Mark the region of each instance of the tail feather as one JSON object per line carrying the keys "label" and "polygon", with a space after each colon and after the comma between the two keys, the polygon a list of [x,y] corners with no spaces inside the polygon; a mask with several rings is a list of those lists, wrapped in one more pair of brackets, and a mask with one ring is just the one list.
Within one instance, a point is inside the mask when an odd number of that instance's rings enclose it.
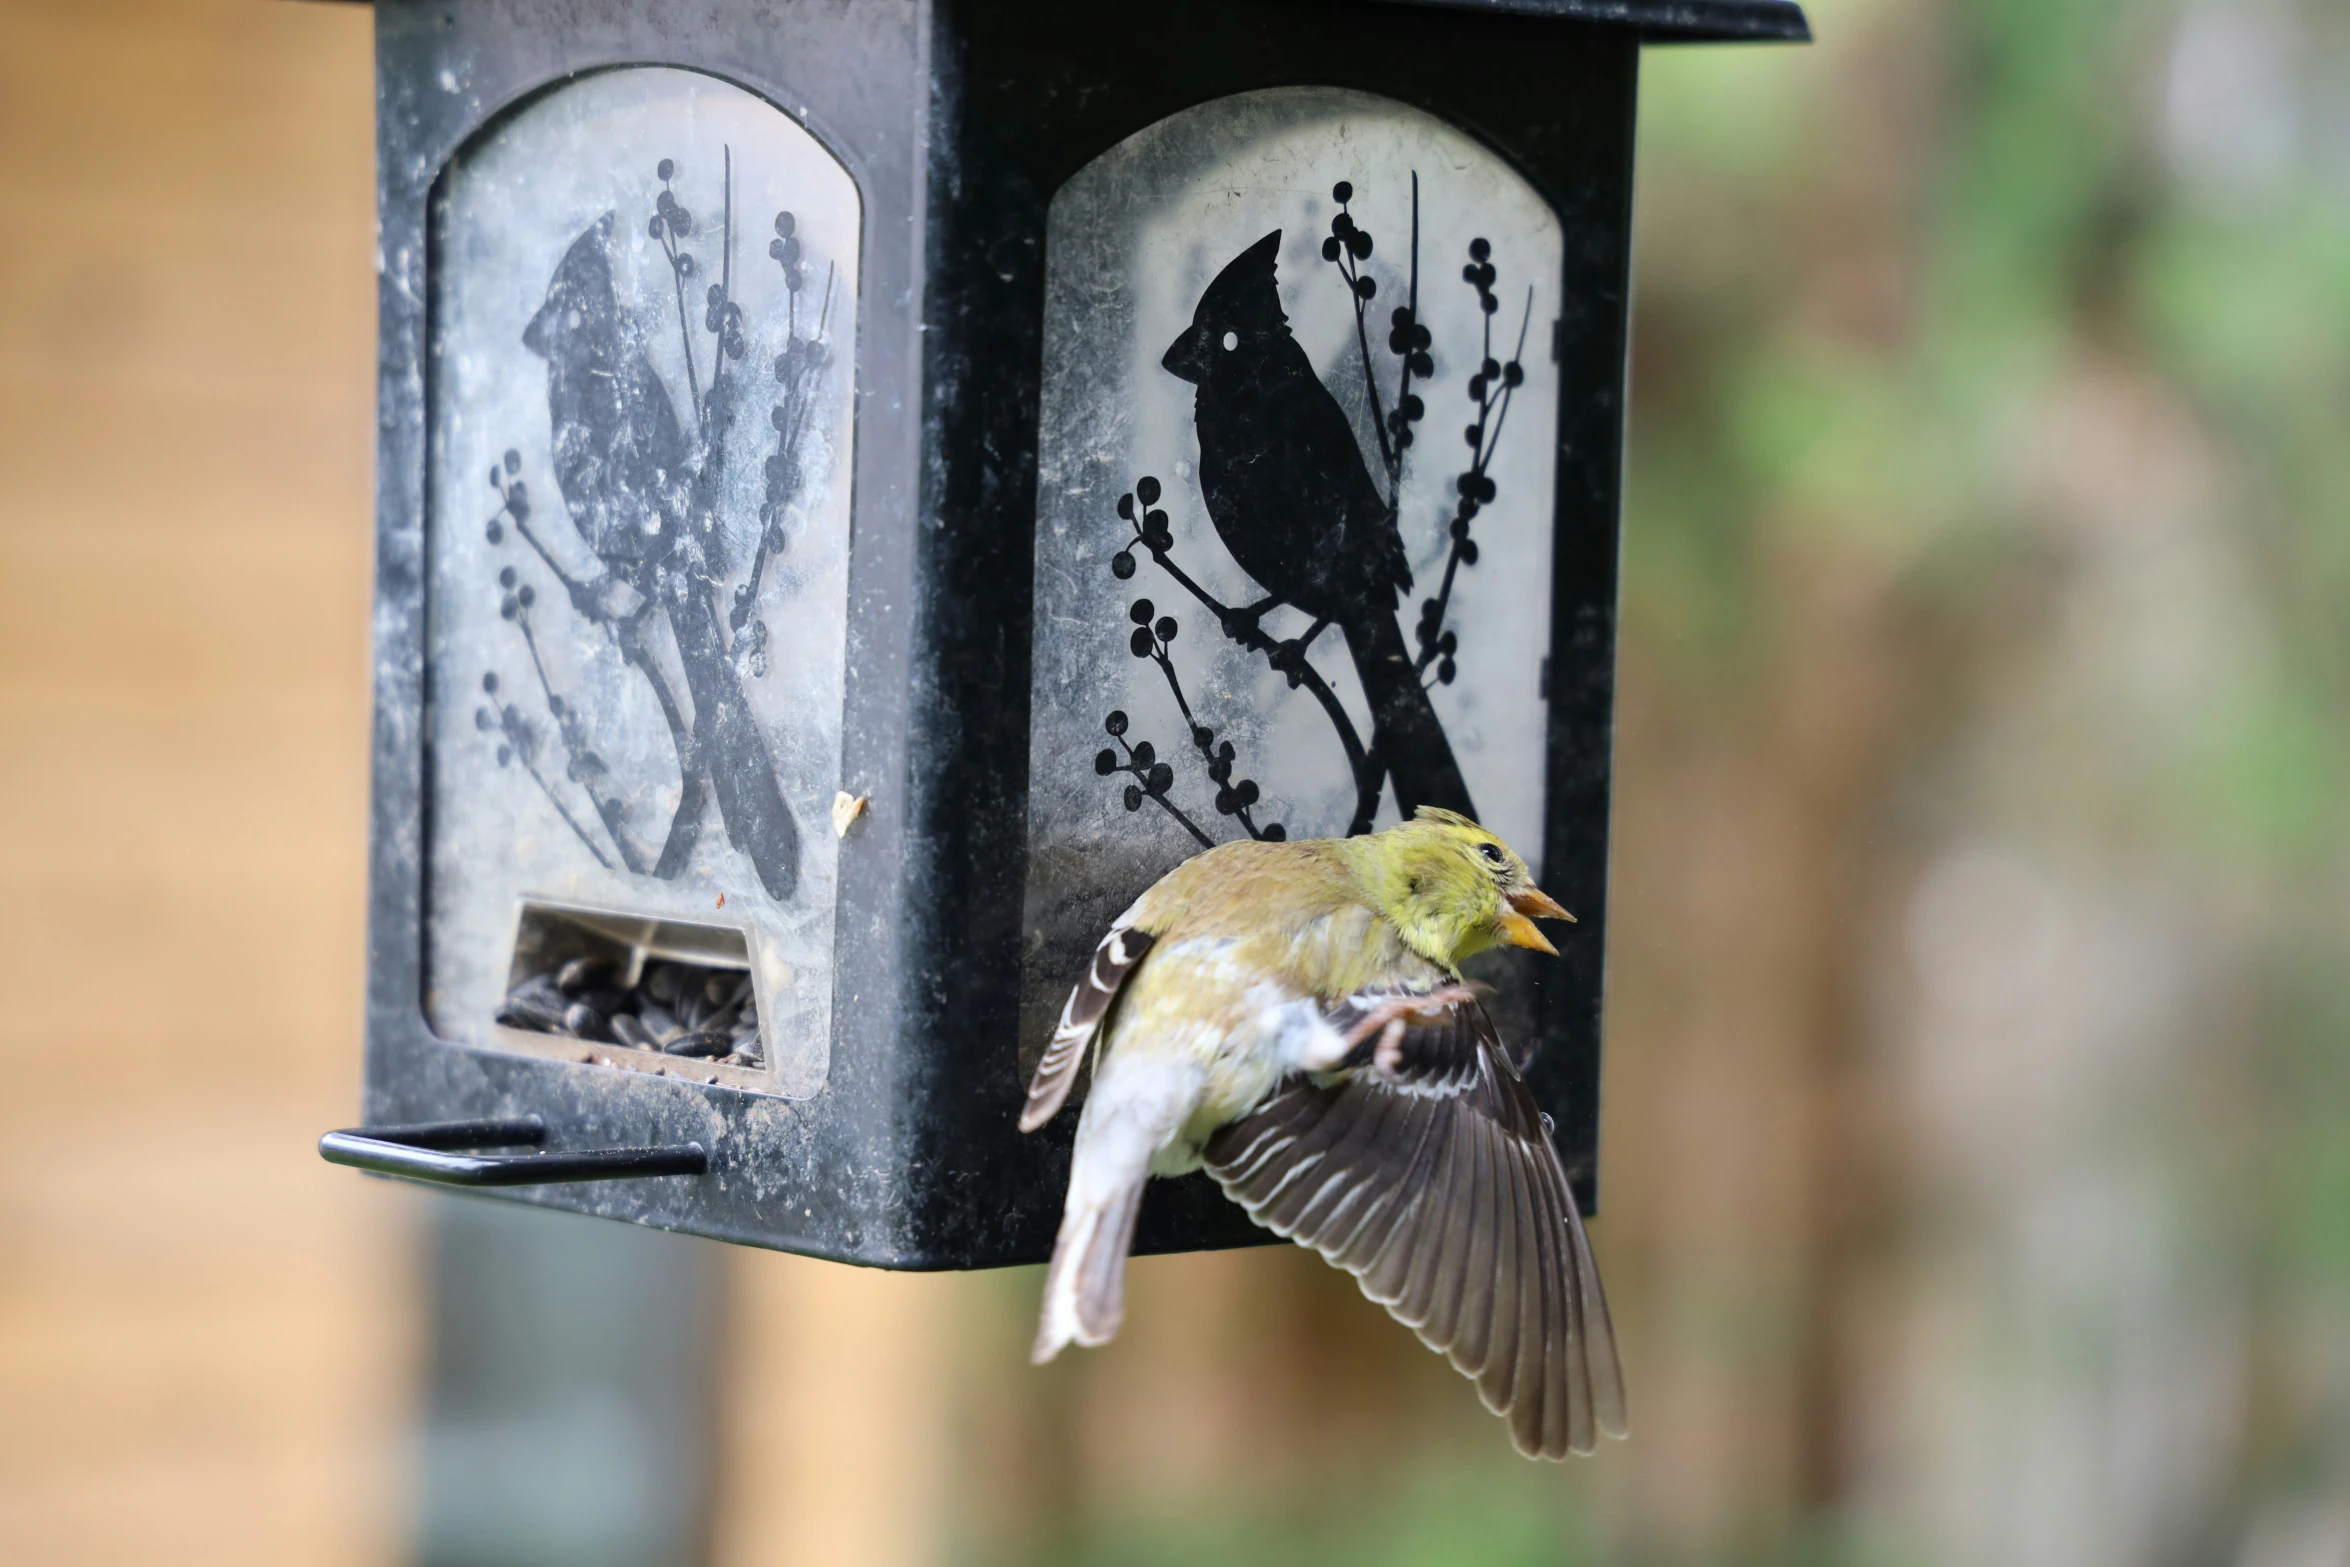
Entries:
{"label": "tail feather", "polygon": [[1042,1316],[1031,1359],[1041,1365],[1071,1342],[1091,1348],[1113,1339],[1123,1319],[1125,1265],[1131,1246],[1146,1176],[1110,1193],[1105,1201],[1080,1207],[1073,1201],[1065,1215],[1047,1277]]}
{"label": "tail feather", "polygon": [[1400,813],[1407,821],[1421,805],[1434,805],[1476,819],[1475,808],[1443,727],[1409,653],[1394,614],[1378,609],[1340,622],[1373,718],[1373,747],[1392,779]]}
{"label": "tail feather", "polygon": [[1202,1084],[1196,1066],[1183,1060],[1140,1058],[1114,1050],[1098,1074],[1080,1117],[1063,1220],[1047,1276],[1041,1319],[1031,1358],[1040,1365],[1071,1343],[1096,1347],[1114,1336],[1122,1321],[1124,1273],[1143,1192],[1154,1162],[1197,1106]]}

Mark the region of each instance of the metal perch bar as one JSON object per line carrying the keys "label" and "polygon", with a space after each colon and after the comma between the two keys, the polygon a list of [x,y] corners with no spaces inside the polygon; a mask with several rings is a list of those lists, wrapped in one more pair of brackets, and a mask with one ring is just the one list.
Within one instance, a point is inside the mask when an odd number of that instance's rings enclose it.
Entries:
{"label": "metal perch bar", "polygon": [[329,1163],[445,1185],[495,1187],[707,1174],[708,1152],[698,1143],[631,1148],[519,1154],[484,1154],[466,1151],[475,1148],[542,1144],[546,1127],[538,1116],[507,1120],[459,1121],[335,1130],[320,1138],[319,1153]]}

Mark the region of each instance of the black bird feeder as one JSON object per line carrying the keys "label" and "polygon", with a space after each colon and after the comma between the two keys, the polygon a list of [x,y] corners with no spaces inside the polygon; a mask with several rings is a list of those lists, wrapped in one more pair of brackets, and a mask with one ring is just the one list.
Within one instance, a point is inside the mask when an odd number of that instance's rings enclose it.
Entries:
{"label": "black bird feeder", "polygon": [[[1108,920],[1163,871],[1213,841],[1359,833],[1431,804],[1472,814],[1512,842],[1577,916],[1556,958],[1499,961],[1484,975],[1588,1206],[1595,1158],[1630,216],[1638,52],[1645,41],[1806,38],[1791,0],[1205,0],[1133,8],[1065,0],[378,0],[381,360],[366,1127],[326,1139],[333,1160],[731,1240],[898,1268],[978,1267],[1043,1259],[1058,1221],[1074,1117],[1018,1135],[1025,1074]],[[1166,1251],[1264,1239],[1200,1176],[1154,1188],[1137,1249]]]}

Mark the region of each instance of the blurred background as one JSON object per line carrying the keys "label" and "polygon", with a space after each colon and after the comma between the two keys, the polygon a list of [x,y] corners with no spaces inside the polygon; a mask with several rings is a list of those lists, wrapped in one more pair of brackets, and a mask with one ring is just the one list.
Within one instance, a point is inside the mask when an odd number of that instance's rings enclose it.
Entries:
{"label": "blurred background", "polygon": [[312,1142],[358,1105],[374,374],[370,18],[364,8],[219,0],[5,0],[0,14],[0,1117],[0,1559],[27,1563],[542,1564],[1797,1564],[2343,1567],[2350,1545],[2350,18],[2338,0],[1813,0],[1813,49],[1654,49],[1645,66],[1601,1251],[1634,1392],[1634,1440],[1564,1469],[1522,1463],[1464,1385],[1318,1260],[1289,1249],[1141,1261],[1120,1342],[1036,1372],[1024,1363],[1038,1273],[894,1277],[398,1189],[319,1164]]}

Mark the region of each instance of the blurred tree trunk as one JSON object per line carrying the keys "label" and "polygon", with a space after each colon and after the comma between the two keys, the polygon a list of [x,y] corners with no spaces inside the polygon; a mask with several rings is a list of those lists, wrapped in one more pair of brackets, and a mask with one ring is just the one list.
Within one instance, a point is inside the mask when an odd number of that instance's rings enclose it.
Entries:
{"label": "blurred tree trunk", "polygon": [[1862,1039],[1850,952],[1880,914],[1881,800],[1905,758],[1895,715],[1913,706],[1920,674],[1886,578],[1836,551],[1795,543],[1775,546],[1763,568],[1767,647],[1727,689],[1695,694],[1658,669],[1652,651],[1634,642],[1626,664],[1618,744],[1617,888],[1610,991],[1606,1244],[1637,1404],[1630,1513],[1619,1525],[1632,1544],[1668,1559],[1727,1560],[1842,1495],[1864,1358],[1866,1240],[1900,1189]]}

